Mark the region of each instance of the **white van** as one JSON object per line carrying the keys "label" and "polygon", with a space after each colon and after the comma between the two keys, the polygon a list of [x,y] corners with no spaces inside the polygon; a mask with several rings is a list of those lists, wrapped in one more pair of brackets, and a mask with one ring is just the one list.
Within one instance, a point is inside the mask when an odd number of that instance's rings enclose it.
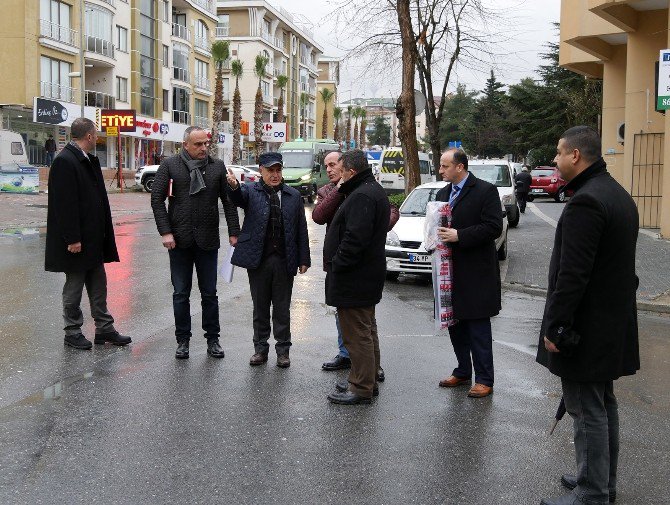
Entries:
{"label": "white van", "polygon": [[[398,147],[392,147],[384,150],[380,158],[379,165],[380,172],[378,178],[379,183],[382,185],[387,194],[400,193],[405,192],[404,162],[404,158],[402,148]],[[419,165],[421,180],[421,184],[435,181],[435,175],[428,153],[419,152]]]}
{"label": "white van", "polygon": [[39,190],[39,169],[28,164],[28,156],[22,136],[18,133],[7,130],[0,130],[0,192],[19,193],[37,193]]}

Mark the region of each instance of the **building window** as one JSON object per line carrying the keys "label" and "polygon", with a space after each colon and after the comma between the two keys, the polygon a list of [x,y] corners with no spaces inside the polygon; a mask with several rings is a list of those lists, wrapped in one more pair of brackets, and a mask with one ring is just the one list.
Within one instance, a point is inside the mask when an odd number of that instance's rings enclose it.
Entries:
{"label": "building window", "polygon": [[203,128],[208,128],[209,126],[208,102],[203,100],[195,99],[194,104],[195,120],[195,124]]}
{"label": "building window", "polygon": [[71,87],[71,81],[68,74],[72,71],[70,63],[42,56],[40,61],[41,67],[41,96],[48,98],[60,99],[69,102],[74,102],[74,91]]}
{"label": "building window", "polygon": [[173,45],[173,54],[172,61],[174,78],[186,82],[190,82],[189,69],[188,71],[189,56],[190,46],[175,42]]}
{"label": "building window", "polygon": [[169,68],[169,48],[167,45],[163,45],[163,67]]}
{"label": "building window", "polygon": [[229,36],[229,14],[222,14],[218,15],[218,19],[216,31],[216,35],[219,37],[225,37]]}
{"label": "building window", "polygon": [[116,76],[116,99],[120,101],[127,102],[128,100],[127,90],[128,88],[128,82],[127,78],[120,77]]}
{"label": "building window", "polygon": [[117,50],[128,53],[128,32],[126,28],[117,25]]}
{"label": "building window", "polygon": [[44,20],[59,26],[66,28],[70,28],[71,25],[70,20],[70,15],[71,7],[67,4],[54,0],[40,0],[40,19]]}
{"label": "building window", "polygon": [[85,19],[86,35],[106,41],[112,42],[112,25],[113,15],[111,11],[93,4],[85,4]]}
{"label": "building window", "polygon": [[156,23],[155,2],[152,0],[140,0],[140,93],[141,97],[140,102],[140,110],[142,115],[153,117],[155,116],[156,59],[157,55],[156,30]]}
{"label": "building window", "polygon": [[210,89],[209,78],[209,64],[198,59],[195,59],[195,84],[197,87],[209,90]]}
{"label": "building window", "polygon": [[261,85],[262,89],[262,93],[264,97],[269,97],[270,95],[270,86],[268,82],[264,81],[262,81]]}
{"label": "building window", "polygon": [[162,90],[163,100],[163,111],[165,112],[169,112],[170,101],[169,98],[169,90]]}
{"label": "building window", "polygon": [[177,123],[186,124],[190,124],[189,103],[189,95],[188,90],[175,86],[173,89],[173,98],[172,102],[173,116],[173,121]]}
{"label": "building window", "polygon": [[170,23],[170,8],[169,1],[167,0],[163,0],[163,21],[166,23]]}

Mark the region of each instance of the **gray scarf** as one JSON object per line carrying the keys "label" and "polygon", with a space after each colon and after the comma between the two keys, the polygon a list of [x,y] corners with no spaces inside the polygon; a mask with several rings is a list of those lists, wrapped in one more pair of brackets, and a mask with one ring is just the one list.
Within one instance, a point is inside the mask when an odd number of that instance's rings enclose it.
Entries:
{"label": "gray scarf", "polygon": [[190,195],[196,194],[206,188],[205,182],[203,176],[203,171],[207,166],[209,162],[209,158],[207,157],[201,160],[193,159],[183,147],[180,152],[180,156],[186,165],[190,173]]}

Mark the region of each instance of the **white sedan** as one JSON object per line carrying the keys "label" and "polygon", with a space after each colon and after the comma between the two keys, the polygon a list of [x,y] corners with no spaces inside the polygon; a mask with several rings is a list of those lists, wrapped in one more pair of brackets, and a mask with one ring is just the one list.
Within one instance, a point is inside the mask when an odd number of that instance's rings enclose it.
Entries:
{"label": "white sedan", "polygon": [[[140,167],[136,172],[135,177],[136,185],[142,185],[147,192],[151,192],[152,187],[156,172],[157,172],[159,165],[148,165]],[[259,172],[243,166],[237,165],[227,165],[233,172],[240,183],[252,183],[258,181],[261,177]]]}

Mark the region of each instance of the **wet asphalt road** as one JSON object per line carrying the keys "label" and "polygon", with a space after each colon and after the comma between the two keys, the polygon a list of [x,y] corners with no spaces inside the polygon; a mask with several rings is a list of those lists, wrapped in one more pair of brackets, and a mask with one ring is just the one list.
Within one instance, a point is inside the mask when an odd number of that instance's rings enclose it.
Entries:
{"label": "wet asphalt road", "polygon": [[[0,503],[198,503],[513,504],[537,504],[541,497],[561,494],[559,475],[573,469],[570,420],[564,419],[551,439],[546,433],[561,394],[559,381],[533,362],[543,299],[516,293],[504,293],[504,310],[494,321],[496,383],[494,396],[479,401],[466,398],[466,389],[442,390],[436,383],[455,366],[449,339],[433,333],[431,287],[421,278],[404,278],[388,285],[377,313],[386,381],[372,406],[347,407],[330,405],[325,397],[345,372],[323,373],[319,365],[335,354],[336,333],[332,311],[322,303],[324,278],[320,257],[323,229],[310,224],[314,267],[296,280],[292,310],[293,349],[291,369],[277,369],[272,356],[267,366],[251,369],[251,304],[245,271],[237,269],[232,284],[219,283],[224,360],[209,359],[202,334],[194,331],[190,360],[176,362],[168,262],[148,209],[115,219],[122,264],[109,265],[109,306],[120,330],[135,340],[129,348],[96,347],[91,353],[62,347],[60,296],[63,276],[43,271],[44,236],[0,240],[0,342]],[[643,372],[617,382],[622,421],[622,450],[617,504],[668,504],[670,397],[666,386],[670,346],[670,318],[640,314]],[[200,310],[197,289],[192,298],[194,330],[198,328]],[[85,302],[86,334],[92,337],[93,329]],[[129,194],[133,202],[149,197],[145,194]]]}

